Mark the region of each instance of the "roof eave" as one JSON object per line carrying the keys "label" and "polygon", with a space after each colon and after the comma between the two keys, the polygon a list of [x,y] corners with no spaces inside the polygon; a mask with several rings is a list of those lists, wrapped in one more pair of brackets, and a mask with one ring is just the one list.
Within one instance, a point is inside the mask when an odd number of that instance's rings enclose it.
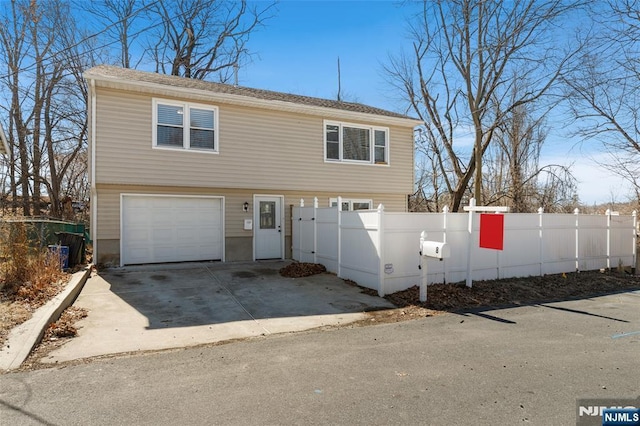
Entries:
{"label": "roof eave", "polygon": [[216,101],[235,105],[259,108],[321,116],[328,118],[362,120],[388,125],[396,125],[406,127],[414,127],[423,124],[419,119],[396,117],[325,107],[317,106],[277,100],[268,100],[242,95],[214,92],[206,90],[174,86],[157,83],[122,79],[88,71],[84,73],[84,79],[111,84],[115,88],[145,88],[151,91],[163,90],[181,96],[198,94],[202,97]]}

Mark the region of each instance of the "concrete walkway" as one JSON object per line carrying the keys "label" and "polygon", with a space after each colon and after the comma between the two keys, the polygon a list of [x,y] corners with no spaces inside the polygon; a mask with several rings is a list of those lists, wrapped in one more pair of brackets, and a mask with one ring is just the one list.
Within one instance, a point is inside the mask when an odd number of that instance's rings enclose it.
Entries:
{"label": "concrete walkway", "polygon": [[300,331],[324,326],[349,323],[364,318],[364,311],[394,307],[384,299],[364,294],[359,289],[330,274],[294,279],[281,277],[278,270],[289,262],[274,261],[243,263],[208,263],[152,266],[113,269],[92,275],[74,304],[89,311],[88,317],[78,322],[79,335],[47,356],[42,362],[52,363],[116,353],[174,348],[280,333]]}

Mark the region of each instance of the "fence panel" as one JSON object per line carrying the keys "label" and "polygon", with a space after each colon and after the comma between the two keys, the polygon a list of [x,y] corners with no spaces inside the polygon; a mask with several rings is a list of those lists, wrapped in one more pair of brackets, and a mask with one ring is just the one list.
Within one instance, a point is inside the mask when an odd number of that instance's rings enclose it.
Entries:
{"label": "fence panel", "polygon": [[504,251],[479,248],[479,216],[475,212],[471,237],[468,230],[469,213],[386,213],[382,210],[374,211],[339,212],[337,208],[294,208],[293,237],[292,235],[294,259],[304,261],[312,258],[343,278],[354,280],[359,284],[386,294],[402,290],[420,283],[421,278],[419,248],[420,233],[426,231],[428,240],[447,242],[450,246],[451,257],[442,261],[429,259],[427,265],[428,283],[448,283],[465,281],[469,272],[467,263],[469,248],[471,249],[471,276],[473,280],[518,277],[598,269],[606,267],[635,266],[635,216],[597,216],[573,214],[505,214]]}
{"label": "fence panel", "polygon": [[505,215],[504,242],[504,250],[499,252],[500,278],[505,277],[519,277],[536,275],[540,275],[542,264],[542,251],[540,233],[540,214],[509,214]]}
{"label": "fence panel", "polygon": [[442,261],[445,268],[445,273],[444,280],[439,282],[452,283],[466,280],[467,264],[467,256],[469,245],[468,220],[468,214],[464,213],[446,213],[446,239],[442,239],[449,244],[451,249],[451,257]]}
{"label": "fence panel", "polygon": [[[426,213],[422,214],[410,213],[385,213],[384,220],[384,293],[391,293],[405,289],[418,283],[421,278],[419,248],[420,235],[422,231],[426,231],[428,240],[444,241],[444,213]],[[428,276],[430,282],[443,282],[445,270],[444,262],[433,261],[428,264]]]}
{"label": "fence panel", "polygon": [[542,214],[543,229],[542,233],[543,243],[543,274],[555,274],[565,272],[575,271],[576,267],[576,240],[575,236],[576,222],[576,216],[571,214]]}
{"label": "fence panel", "polygon": [[576,215],[579,222],[578,229],[578,270],[586,271],[591,270],[595,270],[607,267],[607,216],[585,215]]}
{"label": "fence panel", "polygon": [[314,249],[315,243],[314,232],[314,207],[303,208],[299,207],[294,207],[292,213],[292,235],[296,235],[296,238],[292,238],[292,257],[301,262],[315,262]]}
{"label": "fence panel", "polygon": [[361,285],[378,291],[380,256],[380,236],[379,215],[377,211],[346,211],[341,213],[340,236],[340,276],[357,282]]}
{"label": "fence panel", "polygon": [[634,235],[635,231],[635,218],[632,216],[611,216],[610,225],[610,268],[616,268],[627,265],[635,266],[635,260],[633,255],[635,246],[635,240]]}
{"label": "fence panel", "polygon": [[316,252],[316,261],[326,267],[328,271],[338,273],[338,212],[337,208],[318,208],[316,211],[316,218],[315,223],[317,228],[316,235],[317,239]]}

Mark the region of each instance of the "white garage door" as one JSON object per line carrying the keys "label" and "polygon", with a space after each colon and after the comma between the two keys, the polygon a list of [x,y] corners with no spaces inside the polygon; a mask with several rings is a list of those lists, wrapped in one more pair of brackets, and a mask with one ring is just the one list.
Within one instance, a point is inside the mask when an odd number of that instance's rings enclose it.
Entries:
{"label": "white garage door", "polygon": [[134,264],[210,260],[220,260],[223,256],[223,204],[221,198],[205,197],[122,195],[122,204],[121,239],[122,245],[121,264]]}

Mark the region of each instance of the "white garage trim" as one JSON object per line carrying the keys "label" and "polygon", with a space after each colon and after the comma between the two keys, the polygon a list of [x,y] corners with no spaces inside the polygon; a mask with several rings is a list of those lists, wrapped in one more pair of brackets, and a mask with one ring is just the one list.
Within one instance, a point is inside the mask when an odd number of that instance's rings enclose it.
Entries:
{"label": "white garage trim", "polygon": [[[225,198],[221,196],[189,195],[178,194],[120,193],[120,265],[139,263],[158,263],[176,261],[203,260],[211,260],[216,259],[225,260]],[[205,250],[210,250],[214,257],[203,256],[203,259],[192,256],[188,251],[184,252],[184,256],[179,256],[174,259],[170,257],[157,255],[156,257],[155,252],[150,254],[146,258],[143,254],[142,258],[148,260],[148,262],[136,261],[132,262],[127,258],[130,256],[126,242],[127,234],[131,230],[126,228],[129,222],[129,218],[125,217],[125,210],[127,207],[127,202],[137,198],[176,199],[185,201],[192,200],[219,200],[219,205],[211,212],[219,214],[214,222],[213,220],[211,229],[216,240],[219,238],[219,246],[216,244],[212,244],[208,247],[205,246]],[[187,227],[185,230],[194,232],[194,235],[202,236],[204,231],[196,218],[191,222],[184,222],[183,226],[187,223],[193,223],[193,228]],[[164,236],[168,238],[168,242],[175,241],[177,234],[170,232]],[[175,218],[169,212],[165,223],[171,224]],[[147,235],[148,243],[153,244],[153,236]],[[169,231],[176,229],[169,227]],[[171,247],[171,243],[170,245],[164,247]],[[186,205],[178,207],[185,207]]]}

